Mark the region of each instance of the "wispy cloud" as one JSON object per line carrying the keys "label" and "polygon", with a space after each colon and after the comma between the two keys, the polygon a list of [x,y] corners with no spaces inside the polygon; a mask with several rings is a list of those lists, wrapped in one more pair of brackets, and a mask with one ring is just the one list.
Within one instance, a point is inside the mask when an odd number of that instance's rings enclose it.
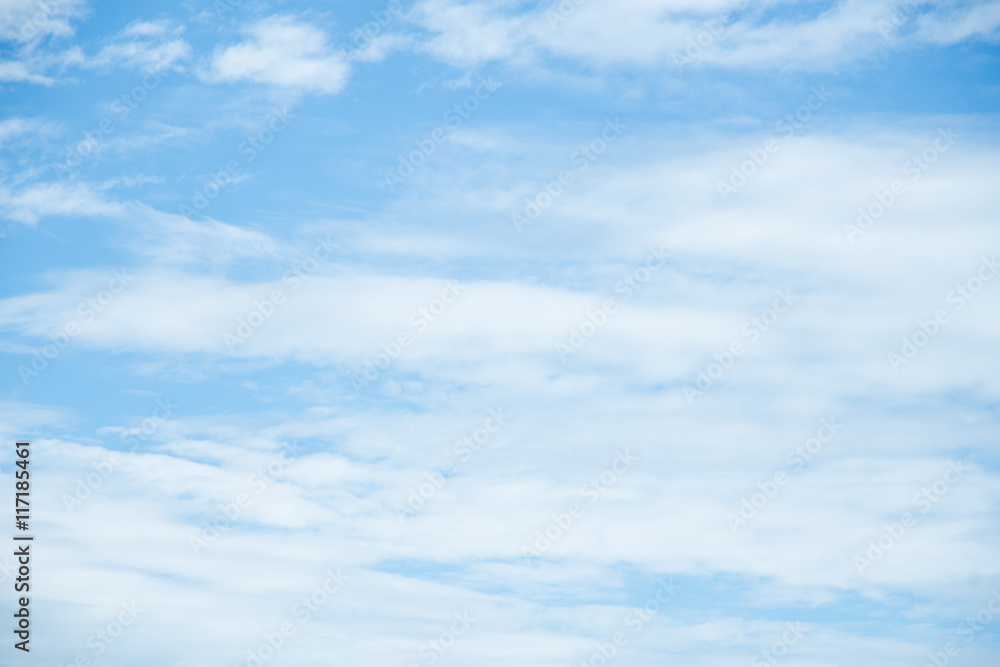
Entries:
{"label": "wispy cloud", "polygon": [[75,28],[72,23],[86,14],[87,10],[85,0],[5,0],[0,15],[0,40],[18,43],[36,43],[48,37],[68,37],[74,34]]}
{"label": "wispy cloud", "polygon": [[[1000,588],[996,440],[1000,383],[995,371],[1000,283],[1000,145],[993,108],[997,1],[565,0],[385,0],[360,9],[341,3],[286,9],[228,0],[197,9],[53,3],[32,37],[14,35],[39,6],[17,0],[0,22],[9,37],[0,70],[8,113],[0,122],[0,379],[0,434],[32,441],[33,528],[46,545],[31,627],[62,629],[36,647],[42,664],[180,664],[521,665],[801,664],[914,665],[960,640],[967,663],[995,665],[997,649],[967,622]],[[17,574],[0,555],[0,585]],[[0,473],[9,477],[13,452],[3,448]]]}
{"label": "wispy cloud", "polygon": [[191,47],[181,36],[184,30],[183,26],[176,26],[165,20],[147,22],[140,21],[129,25],[117,35],[95,55],[87,58],[81,65],[88,68],[127,68],[158,71],[173,67],[180,61],[187,59],[191,54]]}
{"label": "wispy cloud", "polygon": [[[778,10],[780,2],[747,2],[738,0],[692,3],[685,0],[630,0],[613,4],[572,0],[541,4],[526,11],[522,4],[482,2],[478,0],[421,0],[410,13],[411,21],[429,34],[417,47],[458,66],[471,67],[494,61],[516,66],[561,68],[566,62],[598,68],[621,66],[663,67],[676,71],[678,63],[687,62],[744,70],[777,67],[781,69],[827,70],[836,65],[868,56],[884,46],[879,25],[903,4],[884,0],[874,1],[844,0],[791,17]],[[919,17],[920,29],[911,33],[907,48],[920,44],[951,45],[971,38],[992,39],[998,32],[997,6],[989,0],[981,0],[965,7],[942,1],[927,2]]]}

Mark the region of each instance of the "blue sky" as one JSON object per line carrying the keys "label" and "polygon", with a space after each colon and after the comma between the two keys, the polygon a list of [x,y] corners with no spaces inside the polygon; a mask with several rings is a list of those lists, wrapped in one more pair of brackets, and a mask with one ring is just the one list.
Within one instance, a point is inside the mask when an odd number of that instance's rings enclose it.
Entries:
{"label": "blue sky", "polygon": [[[648,665],[809,667],[949,664],[992,667],[1000,655],[997,315],[999,302],[998,1],[732,2],[727,0],[298,2],[144,3],[5,0],[0,7],[0,373],[0,426],[5,442],[33,441],[35,558],[32,655],[3,646],[3,664],[204,665]],[[9,563],[0,556],[0,608],[13,610]],[[0,454],[2,488],[13,493],[12,450]]]}

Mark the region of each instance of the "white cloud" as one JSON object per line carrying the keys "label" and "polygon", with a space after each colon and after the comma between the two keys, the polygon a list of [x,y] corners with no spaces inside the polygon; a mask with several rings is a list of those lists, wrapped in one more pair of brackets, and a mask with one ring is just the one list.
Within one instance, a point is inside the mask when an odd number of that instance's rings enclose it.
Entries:
{"label": "white cloud", "polygon": [[106,190],[118,187],[124,187],[128,188],[137,187],[150,183],[163,183],[164,179],[157,177],[147,176],[143,174],[139,174],[135,176],[130,176],[124,175],[118,178],[109,179],[100,184],[99,189]]}
{"label": "white cloud", "polygon": [[71,24],[72,20],[84,15],[86,3],[82,0],[5,0],[0,7],[0,41],[10,41],[22,43],[36,42],[49,36],[66,37],[74,35],[74,29]]}
{"label": "white cloud", "polygon": [[0,81],[23,81],[45,85],[54,84],[53,70],[61,71],[68,67],[81,67],[87,69],[131,68],[160,70],[166,68],[178,68],[177,63],[190,56],[190,46],[179,36],[183,31],[183,26],[176,26],[165,20],[147,22],[137,21],[118,33],[93,56],[88,56],[79,45],[62,50],[44,42],[47,37],[68,37],[74,34],[70,21],[85,14],[85,3],[77,1],[12,0],[4,3],[5,13],[0,13],[0,35],[19,44],[14,58],[0,62]]}
{"label": "white cloud", "polygon": [[[135,599],[145,612],[102,657],[109,665],[242,664],[332,566],[345,568],[353,582],[286,642],[274,664],[406,665],[465,608],[480,620],[439,663],[482,666],[578,664],[619,627],[635,600],[635,580],[668,573],[692,579],[693,594],[634,639],[616,660],[640,667],[661,665],[665,655],[698,667],[742,664],[785,632],[779,614],[815,614],[818,619],[787,664],[901,665],[926,652],[929,628],[968,616],[983,604],[981,577],[997,577],[999,474],[992,464],[1000,383],[994,368],[1000,277],[993,280],[898,374],[884,359],[1000,246],[999,148],[980,120],[922,119],[789,135],[740,190],[722,202],[716,189],[768,136],[722,137],[704,126],[657,125],[646,115],[580,173],[520,235],[509,222],[596,132],[566,119],[540,126],[467,124],[395,196],[351,208],[351,221],[307,220],[288,230],[263,213],[267,201],[245,201],[260,228],[187,219],[129,199],[122,189],[160,179],[102,163],[94,182],[37,183],[35,172],[0,183],[0,212],[28,226],[54,216],[115,231],[81,250],[93,263],[83,270],[50,269],[0,301],[1,346],[12,397],[75,390],[86,409],[76,416],[26,402],[0,401],[0,432],[9,440],[35,434],[35,527],[48,541],[38,563],[47,574],[36,601],[39,627],[61,627],[61,641],[40,643],[37,658],[44,664],[71,664],[124,601]],[[530,68],[549,58],[597,69],[626,64],[661,69],[703,21],[726,8],[722,0],[586,2],[552,30],[543,11],[519,12],[526,2],[422,2],[411,17],[431,33],[380,34],[367,49],[344,55],[302,18],[274,17],[248,27],[243,43],[218,48],[203,80],[255,83],[292,92],[336,93],[347,81],[349,61],[378,61],[394,48],[423,48],[457,66],[500,61]],[[704,56],[704,63],[817,67],[863,54],[887,3],[842,2],[827,12],[817,3],[787,3],[801,19],[748,9]],[[851,559],[946,469],[948,458],[971,458],[969,474],[862,578]],[[187,55],[176,24],[155,20],[127,26],[86,65],[179,66]],[[521,560],[521,551],[623,448],[641,458],[537,563]],[[846,427],[736,536],[726,518],[829,416]],[[778,287],[790,287],[800,300],[692,406],[679,393],[771,302]],[[937,124],[969,128],[854,244],[842,230],[937,137]],[[394,508],[500,405],[510,421],[403,525]],[[926,16],[901,29],[925,44],[992,35],[994,17],[984,4],[923,4]],[[358,396],[349,377],[402,332],[414,333],[411,317],[457,275],[465,293]],[[109,477],[97,467],[148,414],[134,406],[168,391],[178,406]],[[609,296],[621,309],[565,364],[554,351]],[[614,285],[644,262],[649,246],[664,246],[672,258],[627,302]],[[286,296],[248,340],[230,351],[223,338],[276,289]],[[254,499],[201,555],[187,541],[227,511],[241,492]],[[132,280],[85,323],[80,302],[101,294],[120,260]],[[292,440],[304,447],[259,493],[250,481]],[[231,146],[199,138],[176,157],[182,170]],[[0,120],[0,145],[39,130],[38,118]],[[316,241],[331,236],[343,246],[312,270],[305,266]],[[55,359],[39,354],[71,320],[82,326]],[[64,497],[97,473],[101,483],[71,515]],[[21,387],[16,366],[38,358],[42,374]],[[151,137],[126,135],[103,144],[125,150]],[[859,608],[876,621],[840,623]],[[310,273],[301,284],[286,281],[293,267]]]}
{"label": "white cloud", "polygon": [[39,429],[46,429],[47,425],[58,426],[66,426],[72,424],[75,420],[74,416],[68,411],[62,408],[46,406],[8,400],[2,400],[0,404],[0,433],[6,440],[11,441],[25,438],[27,433],[32,433]]}
{"label": "white cloud", "polygon": [[0,61],[0,81],[25,81],[39,84],[48,85],[53,82],[52,78],[36,72],[30,63],[21,61]]}
{"label": "white cloud", "polygon": [[157,264],[210,264],[224,266],[238,259],[272,257],[278,248],[278,244],[265,233],[210,219],[200,222],[195,222],[179,214],[162,213],[143,204],[133,202],[128,205],[131,217],[145,223],[135,236],[132,247],[137,254]]}
{"label": "white cloud", "polygon": [[[437,218],[504,220],[508,235],[446,248],[451,262],[523,255],[526,239],[537,239],[541,254],[556,240],[570,237],[603,247],[601,258],[614,261],[580,287],[469,279],[467,293],[400,361],[397,368],[439,381],[544,387],[550,375],[592,379],[612,367],[621,386],[650,384],[663,377],[692,378],[739,334],[741,324],[766,304],[778,287],[792,287],[802,300],[795,313],[760,346],[762,361],[732,375],[733,387],[761,383],[776,386],[799,366],[824,379],[829,398],[848,392],[858,378],[906,393],[974,382],[990,396],[1000,391],[996,378],[966,358],[957,374],[947,370],[957,354],[988,348],[989,305],[1000,298],[1000,290],[984,293],[907,373],[889,373],[884,359],[916,322],[943,305],[951,283],[973,274],[986,247],[1000,247],[989,213],[998,203],[989,175],[996,171],[996,151],[963,138],[901,196],[889,214],[852,245],[843,232],[877,191],[903,176],[903,164],[937,136],[933,130],[909,134],[872,133],[856,142],[823,135],[782,140],[781,149],[730,202],[721,202],[715,187],[763,138],[694,153],[671,142],[653,153],[671,157],[638,160],[635,151],[649,152],[650,142],[622,145],[597,164],[521,236],[506,221],[540,186],[516,168],[514,181],[497,175],[478,152],[437,175],[398,208]],[[336,259],[302,287],[235,355],[245,359],[291,359],[354,370],[384,342],[409,329],[408,319],[449,276],[380,275],[369,272],[342,272]],[[151,269],[147,282],[121,298],[123,305],[80,339],[97,347],[225,354],[222,338],[263,294],[288,287],[280,278],[287,268],[278,260],[273,280],[250,284]],[[295,258],[297,252],[260,233],[212,221],[200,224],[134,204],[107,209],[147,222],[134,250],[162,263],[200,263],[232,257]],[[675,286],[669,303],[651,288],[628,306],[565,366],[553,350],[601,299],[611,295],[620,275],[642,262],[649,244],[665,246],[678,256],[656,279]],[[67,210],[56,192],[42,191],[8,201],[17,217],[34,220],[46,210]],[[381,249],[393,257],[439,257],[440,249],[423,239],[394,243],[359,238],[360,249]],[[536,142],[524,155],[528,162],[571,152]],[[93,208],[121,206],[75,191],[69,192]],[[717,283],[738,273],[756,276],[719,291]],[[497,144],[507,150],[532,144],[513,137]]]}
{"label": "white cloud", "polygon": [[189,44],[179,36],[184,32],[183,26],[176,26],[165,20],[150,22],[135,22],[124,29],[117,35],[93,57],[86,58],[82,66],[89,68],[118,68],[123,67],[158,71],[177,66],[178,62],[189,58],[191,50]]}
{"label": "white cloud", "polygon": [[0,205],[6,217],[32,226],[45,216],[70,216],[99,217],[120,215],[124,213],[124,206],[107,200],[85,184],[52,182],[32,185],[13,192],[6,188],[0,188]]}
{"label": "white cloud", "polygon": [[[979,464],[863,577],[858,576],[852,558],[957,458],[993,436],[987,407],[968,411],[983,422],[942,422],[943,407],[894,414],[883,407],[962,389],[993,405],[1000,391],[990,359],[1000,284],[994,281],[902,375],[888,372],[883,354],[955,284],[973,271],[984,248],[1000,247],[993,218],[998,196],[992,179],[1000,154],[993,144],[963,136],[855,246],[846,241],[841,227],[936,133],[919,129],[791,138],[736,196],[723,204],[713,185],[762,138],[725,139],[699,150],[643,135],[641,160],[626,137],[520,237],[510,227],[486,242],[454,243],[447,256],[473,263],[572,248],[585,256],[545,279],[469,279],[466,293],[397,361],[391,372],[407,381],[372,385],[370,403],[345,391],[344,376],[408,325],[409,315],[439,292],[443,276],[353,270],[332,260],[294,292],[281,279],[286,260],[308,255],[260,233],[212,222],[199,224],[134,203],[117,204],[140,237],[133,249],[153,261],[72,341],[73,350],[152,354],[168,369],[185,363],[202,370],[291,360],[332,371],[309,376],[315,388],[299,407],[204,415],[198,399],[174,396],[179,411],[70,515],[62,502],[110,451],[81,438],[36,443],[48,492],[38,494],[39,531],[52,536],[53,599],[40,598],[81,647],[124,595],[150,610],[109,657],[123,664],[152,649],[187,665],[195,653],[227,664],[242,659],[329,567],[343,567],[355,581],[282,648],[283,658],[301,665],[331,659],[329,636],[338,636],[336,659],[351,665],[407,664],[455,611],[472,608],[483,622],[448,656],[458,664],[541,665],[578,662],[617,628],[632,602],[577,603],[623,587],[620,566],[704,582],[722,573],[741,579],[740,595],[760,609],[834,605],[838,600],[924,594],[951,609],[982,605],[968,572],[996,575],[998,473]],[[537,188],[536,173],[572,147],[497,133],[502,138],[445,161],[383,224],[432,218],[500,221]],[[744,661],[783,633],[782,623],[735,617],[721,605],[700,618],[665,612],[629,648],[633,665],[659,665],[666,650],[716,665]],[[785,283],[801,287],[800,304],[699,403],[689,407],[670,387],[649,388],[693,376]],[[8,330],[36,343],[75,315],[74,306],[107,275],[65,274],[50,288],[0,301],[0,319]],[[552,349],[644,254],[649,243],[662,243],[675,254],[667,267],[565,366]],[[818,664],[835,653],[862,667],[894,664],[923,648],[921,637],[842,630],[818,622],[795,655]],[[736,536],[725,517],[830,415],[846,428]],[[641,458],[533,567],[519,553],[623,447]],[[503,406],[510,423],[401,526],[395,508],[495,406]],[[272,289],[285,289],[288,299],[233,356],[221,340]],[[197,557],[188,543],[243,492],[254,501]],[[215,269],[226,251],[276,264],[273,279],[249,282]],[[248,480],[292,440],[309,444],[259,494]],[[407,245],[381,225],[370,225],[359,246],[406,260]],[[482,154],[493,150],[539,164],[498,177]],[[276,366],[255,395],[295,393]],[[395,563],[433,564],[449,574],[391,574]],[[408,257],[436,257],[436,245],[417,236]],[[116,440],[128,423],[96,427],[94,435]],[[914,622],[925,623],[940,610],[909,609]],[[73,640],[52,662],[74,660]],[[175,630],[187,632],[184,645],[164,639]],[[254,628],[220,643],[234,625]],[[245,587],[269,572],[271,587]],[[45,416],[19,404],[5,409]]]}
{"label": "white cloud", "polygon": [[0,7],[0,42],[7,42],[15,45],[11,59],[0,61],[0,81],[25,82],[50,86],[55,80],[46,73],[51,68],[73,63],[77,51],[75,47],[63,52],[46,48],[46,39],[71,37],[75,31],[72,23],[86,13],[86,3],[81,0],[6,0]]}
{"label": "white cloud", "polygon": [[990,2],[958,8],[947,14],[931,14],[921,15],[917,20],[916,37],[922,41],[943,46],[957,43],[972,38],[985,38],[995,42],[1000,28],[1000,3]]}
{"label": "white cloud", "polygon": [[385,59],[390,53],[403,50],[413,45],[413,40],[409,37],[395,34],[377,35],[369,40],[366,45],[351,52],[350,57],[352,61],[363,62],[379,62]]}
{"label": "white cloud", "polygon": [[40,130],[45,124],[42,119],[34,118],[9,118],[0,122],[0,149],[11,139],[22,135]]}
{"label": "white cloud", "polygon": [[[846,592],[870,599],[901,591],[934,596],[937,603],[962,609],[989,597],[965,581],[968,567],[981,567],[995,574],[995,518],[989,511],[999,497],[996,473],[976,467],[863,579],[853,572],[852,557],[912,495],[941,474],[947,463],[915,454],[887,459],[875,455],[865,422],[851,422],[855,435],[831,444],[828,462],[819,462],[782,491],[739,537],[729,533],[724,516],[757,481],[761,459],[786,447],[795,429],[732,413],[726,421],[664,409],[656,398],[604,396],[581,409],[580,397],[536,411],[512,411],[508,434],[460,470],[405,526],[398,523],[392,507],[473,423],[447,410],[306,411],[299,414],[174,416],[69,514],[62,503],[111,451],[91,443],[47,438],[34,443],[46,485],[36,493],[38,531],[50,535],[54,595],[41,597],[66,631],[58,661],[67,664],[123,597],[138,600],[149,620],[129,628],[108,659],[124,665],[153,645],[173,663],[191,664],[195,653],[229,665],[290,616],[292,605],[319,585],[327,568],[341,568],[352,580],[282,648],[282,658],[302,665],[331,659],[330,636],[337,636],[335,659],[354,665],[406,664],[450,623],[453,613],[471,610],[477,626],[448,655],[457,664],[538,666],[579,661],[621,626],[622,618],[654,591],[604,599],[605,591],[624,589],[622,562],[641,572],[671,573],[681,585],[680,596],[699,595],[702,578],[721,572],[742,578],[741,597],[717,604],[680,597],[629,642],[629,662],[644,667],[661,664],[665,650],[712,665],[742,662],[785,632],[784,622],[727,615],[726,603],[766,608],[823,606]],[[603,469],[623,442],[643,458],[577,521],[536,566],[519,558],[520,546],[579,494],[579,485]],[[864,667],[892,664],[920,650],[921,637],[886,638],[860,629],[854,634],[817,621],[794,655],[818,663],[834,653]],[[226,522],[196,557],[188,544],[241,493],[252,499],[236,519]],[[316,442],[320,451],[292,454],[261,490],[249,480],[278,460],[278,449],[293,438]],[[878,439],[881,448],[932,444],[934,434],[916,431]],[[399,562],[437,564],[445,573],[396,574]],[[21,411],[40,423],[45,414],[34,405],[0,406]],[[942,610],[913,608],[910,621],[921,624]],[[169,642],[175,623],[187,633],[185,643]],[[220,642],[234,624],[248,629]],[[178,398],[179,411],[200,409]],[[269,585],[245,587],[265,575]]]}
{"label": "white cloud", "polygon": [[132,248],[140,257],[158,264],[214,263],[223,266],[239,258],[273,256],[278,246],[268,235],[210,219],[197,223],[181,215],[161,212],[137,201],[118,201],[107,196],[108,190],[119,184],[129,186],[149,182],[149,178],[141,177],[137,179],[115,179],[96,185],[79,182],[60,182],[38,183],[18,188],[0,187],[0,209],[7,218],[32,226],[45,217],[54,216],[102,220],[128,225],[133,234]]}
{"label": "white cloud", "polygon": [[153,21],[138,21],[134,22],[124,29],[120,34],[124,37],[152,37],[179,32],[179,28],[174,28],[169,21],[164,19]]}
{"label": "white cloud", "polygon": [[338,93],[346,83],[349,71],[348,59],[342,51],[335,51],[330,48],[327,37],[320,29],[288,16],[267,18],[246,28],[247,40],[237,45],[218,50],[214,55],[210,68],[204,75],[205,80],[231,82],[248,81],[287,89],[329,94]]}
{"label": "white cloud", "polygon": [[[694,4],[685,0],[625,0],[615,3],[583,2],[550,2],[526,11],[520,3],[489,3],[478,0],[424,0],[416,5],[409,18],[432,35],[419,43],[423,49],[456,66],[473,67],[498,60],[519,66],[539,67],[543,57],[561,58],[598,68],[623,65],[666,68],[663,73],[670,74],[680,61],[684,66],[715,65],[738,68],[827,69],[898,43],[893,37],[898,28],[887,23],[895,9],[903,4],[886,0],[843,0],[817,7],[803,17],[787,18],[780,1],[744,3],[720,1]],[[926,3],[919,20],[921,28],[906,42],[907,47],[921,44],[950,45],[971,38],[995,38],[998,31],[997,5],[991,0],[980,0],[969,7],[957,7],[954,3],[938,0]],[[903,28],[913,20],[904,13]]]}

